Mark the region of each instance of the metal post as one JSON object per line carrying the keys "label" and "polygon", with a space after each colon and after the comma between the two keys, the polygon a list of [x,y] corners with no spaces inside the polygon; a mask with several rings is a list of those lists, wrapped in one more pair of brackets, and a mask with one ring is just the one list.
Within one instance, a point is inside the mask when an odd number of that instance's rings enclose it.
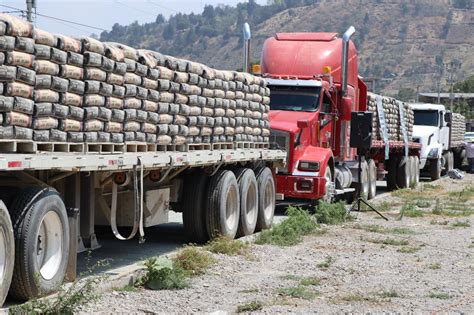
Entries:
{"label": "metal post", "polygon": [[80,221],[80,233],[86,247],[90,249],[95,249],[100,248],[99,244],[96,237],[94,228],[95,220],[95,176],[94,172],[88,173],[81,173],[81,198]]}
{"label": "metal post", "polygon": [[35,1],[33,0],[26,0],[26,7],[27,21],[29,22],[33,22],[33,18],[32,11],[34,6],[35,8]]}

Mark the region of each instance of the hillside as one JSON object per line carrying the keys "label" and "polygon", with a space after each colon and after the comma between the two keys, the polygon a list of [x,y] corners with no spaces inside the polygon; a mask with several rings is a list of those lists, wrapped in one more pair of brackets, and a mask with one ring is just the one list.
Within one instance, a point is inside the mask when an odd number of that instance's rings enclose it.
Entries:
{"label": "hillside", "polygon": [[[398,93],[405,98],[412,97],[416,87],[421,91],[436,90],[439,70],[443,62],[460,61],[462,65],[457,77],[460,79],[474,73],[474,55],[471,50],[474,45],[474,8],[470,0],[414,0],[409,2],[401,0],[390,1],[382,0],[275,0],[273,5],[261,6],[251,0],[236,7],[222,6],[207,6],[201,15],[192,14],[188,15],[178,14],[166,21],[160,14],[155,22],[141,25],[137,22],[128,26],[114,25],[113,30],[101,34],[101,40],[122,42],[137,47],[152,49],[167,54],[199,61],[222,69],[237,69],[241,67],[241,24],[247,20],[251,24],[253,33],[252,50],[252,61],[258,62],[262,45],[265,39],[277,32],[306,31],[335,31],[342,33],[349,25],[354,25],[357,30],[355,38],[361,61],[361,72],[363,76],[381,78],[377,83],[377,91],[393,95]],[[447,90],[446,74],[442,78],[441,90]]]}

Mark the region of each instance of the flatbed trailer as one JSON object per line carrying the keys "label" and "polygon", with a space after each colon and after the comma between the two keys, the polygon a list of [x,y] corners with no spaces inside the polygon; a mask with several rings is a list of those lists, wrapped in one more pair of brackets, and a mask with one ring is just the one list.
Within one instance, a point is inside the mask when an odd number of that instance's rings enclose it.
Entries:
{"label": "flatbed trailer", "polygon": [[[146,228],[167,222],[169,210],[183,213],[183,222],[189,241],[202,243],[217,236],[240,237],[271,226],[275,204],[275,193],[274,170],[285,163],[287,152],[263,148],[251,148],[232,144],[216,150],[136,152],[100,154],[96,153],[39,152],[32,154],[13,153],[0,154],[0,305],[8,294],[19,301],[54,292],[66,280],[71,281],[76,278],[76,266],[77,252],[101,247],[94,228],[99,225],[110,225],[114,234],[121,240],[132,239],[139,233],[139,242],[145,242]],[[124,227],[132,230],[129,236],[121,236]]]}

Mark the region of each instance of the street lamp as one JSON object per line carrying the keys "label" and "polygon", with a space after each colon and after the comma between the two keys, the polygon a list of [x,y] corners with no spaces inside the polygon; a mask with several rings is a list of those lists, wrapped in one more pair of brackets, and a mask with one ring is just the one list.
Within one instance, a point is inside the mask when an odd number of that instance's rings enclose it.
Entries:
{"label": "street lamp", "polygon": [[451,62],[443,64],[447,73],[447,80],[449,85],[450,83],[450,93],[449,97],[450,101],[450,109],[452,113],[453,108],[454,98],[455,98],[453,89],[456,78],[457,71],[461,69],[461,67],[462,63],[460,61],[456,60],[452,60]]}

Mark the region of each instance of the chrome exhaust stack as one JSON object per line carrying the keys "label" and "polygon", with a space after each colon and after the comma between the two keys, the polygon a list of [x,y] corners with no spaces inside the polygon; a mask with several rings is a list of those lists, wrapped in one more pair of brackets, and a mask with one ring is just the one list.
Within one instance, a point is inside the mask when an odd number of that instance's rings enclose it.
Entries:
{"label": "chrome exhaust stack", "polygon": [[341,76],[341,86],[342,96],[346,96],[347,92],[348,72],[348,60],[349,46],[349,42],[351,38],[355,32],[355,30],[354,26],[350,26],[343,35],[342,37],[343,43],[342,51]]}
{"label": "chrome exhaust stack", "polygon": [[250,54],[250,45],[251,33],[250,26],[246,21],[243,26],[243,72],[250,72],[250,60],[249,62]]}

